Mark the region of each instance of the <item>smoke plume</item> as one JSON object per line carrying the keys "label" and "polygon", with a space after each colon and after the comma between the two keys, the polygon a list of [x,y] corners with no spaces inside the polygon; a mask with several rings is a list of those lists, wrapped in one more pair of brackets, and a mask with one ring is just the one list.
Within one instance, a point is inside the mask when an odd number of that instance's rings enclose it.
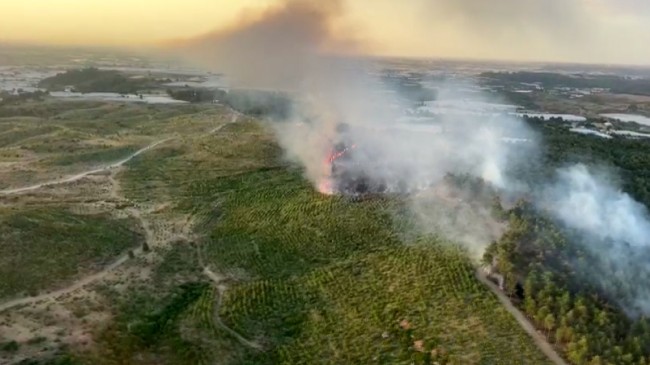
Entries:
{"label": "smoke plume", "polygon": [[650,218],[646,207],[636,201],[617,187],[605,173],[593,173],[586,165],[577,165],[559,170],[557,180],[543,191],[541,199],[554,216],[576,232],[579,237],[576,241],[580,243],[591,259],[587,267],[581,267],[583,276],[602,289],[613,299],[617,301],[631,314],[650,313],[650,286],[644,283],[650,282],[650,267],[647,263],[650,259]]}
{"label": "smoke plume", "polygon": [[239,22],[225,29],[218,30],[182,43],[181,49],[192,61],[210,69],[226,73],[237,86],[243,87],[300,90],[315,77],[320,75],[319,68],[324,67],[322,58],[326,52],[352,52],[358,44],[352,36],[340,37],[335,34],[335,25],[343,10],[341,1],[287,0],[260,11],[249,11],[241,15]]}
{"label": "smoke plume", "polygon": [[[428,124],[422,124],[412,102],[407,102],[383,82],[375,64],[367,60],[340,55],[363,47],[354,37],[341,37],[334,29],[345,9],[340,1],[287,0],[262,12],[248,15],[237,25],[187,42],[183,47],[184,52],[214,70],[226,73],[235,86],[292,91],[297,106],[289,120],[275,125],[278,138],[288,157],[304,166],[306,177],[322,192],[331,192],[329,153],[340,136],[336,130],[343,122],[347,127],[346,136],[350,146],[358,146],[345,162],[373,181],[381,181],[384,191],[407,192],[410,213],[420,231],[439,235],[465,245],[474,258],[478,258],[489,243],[499,238],[504,228],[490,215],[490,189],[497,189],[500,196],[517,196],[524,192],[539,198],[544,206],[552,205],[551,214],[581,236],[584,242],[595,242],[586,247],[613,270],[595,273],[594,277],[603,279],[612,272],[622,278],[631,276],[640,256],[633,253],[648,247],[646,237],[650,237],[650,224],[646,210],[639,204],[582,166],[560,170],[555,181],[531,186],[515,178],[513,171],[525,169],[537,154],[537,138],[522,121],[507,113],[508,108],[476,88],[447,84],[437,85],[437,99],[417,108],[429,118]],[[467,176],[481,179],[486,185],[458,187],[447,180],[449,176]],[[633,306],[649,312],[648,292],[637,288]],[[639,271],[647,279],[648,269]],[[459,5],[479,2],[462,1]]]}

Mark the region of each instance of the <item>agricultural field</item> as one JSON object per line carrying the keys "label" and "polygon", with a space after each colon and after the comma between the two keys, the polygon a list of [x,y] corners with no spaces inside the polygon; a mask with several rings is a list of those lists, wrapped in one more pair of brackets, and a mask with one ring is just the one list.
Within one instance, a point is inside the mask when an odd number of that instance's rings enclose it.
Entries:
{"label": "agricultural field", "polygon": [[[284,159],[267,128],[258,122],[244,119],[184,145],[173,143],[128,164],[128,168],[119,177],[129,199],[148,201],[171,199],[177,210],[193,215],[193,238],[167,251],[153,278],[158,293],[138,293],[118,304],[115,324],[99,336],[104,347],[99,358],[90,357],[101,363],[137,363],[131,359],[166,360],[179,364],[224,362],[236,364],[361,363],[446,363],[467,364],[548,363],[545,357],[496,299],[475,277],[474,269],[464,253],[451,244],[424,237],[405,242],[395,226],[393,215],[401,203],[394,198],[373,198],[362,201],[319,195],[302,176],[302,172]],[[134,323],[138,323],[138,330],[127,331]]]}
{"label": "agricultural field", "polygon": [[[45,102],[1,118],[4,133],[20,133],[0,149],[3,162],[3,189],[15,189],[1,196],[3,238],[12,235],[2,248],[16,256],[14,264],[1,266],[16,278],[22,268],[40,276],[2,287],[2,296],[23,297],[18,305],[0,305],[0,361],[82,364],[310,364],[314,363],[445,364],[544,364],[550,362],[497,299],[475,276],[475,267],[456,245],[427,236],[404,234],[400,198],[387,196],[359,199],[321,195],[314,190],[299,167],[285,159],[269,124],[215,105],[148,106],[107,103],[64,103],[68,109]],[[32,299],[32,295],[61,288],[63,295]],[[56,181],[28,191],[14,191],[21,186],[49,181]],[[87,273],[93,280],[64,287]],[[52,236],[64,249],[52,250]],[[67,178],[91,170],[89,174],[73,179]],[[25,236],[27,229],[40,235]],[[101,168],[122,161],[113,168]]]}

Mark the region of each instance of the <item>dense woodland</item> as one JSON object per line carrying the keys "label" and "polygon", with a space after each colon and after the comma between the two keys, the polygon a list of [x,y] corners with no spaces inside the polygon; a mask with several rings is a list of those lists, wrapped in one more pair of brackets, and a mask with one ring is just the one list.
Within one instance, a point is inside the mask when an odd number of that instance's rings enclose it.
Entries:
{"label": "dense woodland", "polygon": [[613,298],[607,298],[597,285],[591,283],[579,266],[579,262],[594,263],[594,259],[577,244],[566,236],[563,229],[526,203],[522,202],[510,211],[503,211],[510,228],[498,242],[494,242],[486,252],[484,261],[495,264],[499,272],[504,275],[505,289],[527,315],[566,356],[573,364],[647,364],[650,357],[650,321],[644,317],[629,317],[614,303]]}
{"label": "dense woodland", "polygon": [[256,90],[234,89],[229,91],[225,97],[225,103],[234,109],[249,115],[259,117],[267,117],[280,120],[285,120],[290,116],[293,109],[293,102],[290,95],[280,92]]}
{"label": "dense woodland", "polygon": [[38,86],[53,91],[60,91],[70,86],[74,88],[75,91],[84,93],[95,92],[112,92],[125,94],[136,93],[142,90],[157,86],[158,82],[154,79],[148,78],[130,78],[117,71],[107,70],[101,70],[97,68],[86,68],[77,70],[70,70],[45,79],[40,82]]}
{"label": "dense woodland", "polygon": [[[648,364],[650,360],[650,321],[639,313],[627,313],[618,305],[626,302],[639,286],[648,285],[643,276],[643,268],[631,267],[626,269],[627,277],[622,277],[620,272],[609,272],[610,268],[584,247],[600,243],[585,240],[551,219],[543,211],[522,199],[512,209],[504,210],[498,202],[494,202],[494,210],[501,219],[508,223],[508,230],[498,242],[494,242],[485,253],[484,262],[493,266],[504,276],[504,288],[527,315],[572,364]],[[623,189],[648,207],[650,203],[650,175],[648,171],[650,160],[650,143],[646,141],[615,138],[610,140],[567,132],[566,126],[555,121],[547,122],[537,119],[528,119],[527,122],[544,136],[545,146],[529,179],[544,179],[551,176],[555,168],[571,162],[584,162],[609,166],[618,170],[622,177]],[[649,253],[629,248],[625,255],[648,255]],[[594,273],[600,274],[594,279]]]}
{"label": "dense woodland", "polygon": [[538,118],[526,118],[527,124],[542,135],[543,146],[538,160],[530,162],[535,164],[533,169],[528,169],[527,174],[535,173],[534,179],[548,177],[554,172],[556,168],[579,162],[611,169],[615,174],[620,176],[623,190],[648,207],[650,207],[650,141],[646,139],[633,139],[615,136],[611,139],[605,139],[595,136],[588,136],[568,132],[566,124],[554,118],[549,121],[544,121]]}
{"label": "dense woodland", "polygon": [[201,88],[196,88],[184,87],[186,88],[167,89],[167,94],[174,99],[179,100],[186,101],[192,103],[211,103],[216,101],[220,101],[225,99],[227,93],[225,91],[217,89],[217,90]]}
{"label": "dense woodland", "polygon": [[546,88],[566,87],[575,88],[603,88],[615,93],[643,95],[650,95],[650,79],[644,78],[630,78],[613,75],[596,75],[574,74],[569,75],[549,72],[486,72],[481,75],[488,84],[493,83],[500,85],[504,83],[516,84],[527,83],[539,83]]}

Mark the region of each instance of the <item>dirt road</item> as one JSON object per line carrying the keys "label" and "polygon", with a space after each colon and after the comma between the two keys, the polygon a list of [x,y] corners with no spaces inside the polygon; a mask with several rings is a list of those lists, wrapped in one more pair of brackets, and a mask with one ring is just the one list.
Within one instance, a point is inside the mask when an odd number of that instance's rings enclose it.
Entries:
{"label": "dirt road", "polygon": [[[110,273],[121,266],[129,260],[128,251],[111,264],[98,272],[87,276],[67,287],[51,292],[42,294],[37,296],[14,299],[4,303],[0,303],[0,312],[22,305],[29,305],[35,303],[60,297],[74,292],[84,287],[102,279]],[[124,159],[103,167],[87,171],[68,177],[25,187],[5,190],[1,190],[0,194],[9,195],[38,189],[47,186],[72,182],[81,179],[86,176],[103,171],[116,169],[120,167],[137,156],[161,144],[174,139],[175,138],[166,138],[155,142],[135,152]],[[130,208],[131,215],[139,221],[145,232],[145,241],[149,247],[154,247],[154,236],[148,223],[143,218],[141,213],[138,209]],[[119,200],[119,184],[111,174],[110,179],[112,183],[111,196]],[[235,113],[229,123],[223,124],[210,131],[210,133],[216,133],[227,125],[237,121],[239,114]],[[220,282],[222,278],[215,274],[206,267],[205,272],[208,277],[216,283]],[[136,256],[143,253],[142,247],[138,247],[132,251]],[[256,347],[252,343],[246,340],[242,336],[241,340],[252,347]]]}
{"label": "dirt road", "polygon": [[500,290],[498,286],[488,279],[485,273],[481,270],[476,270],[476,277],[496,295],[507,311],[513,315],[520,325],[533,339],[538,347],[551,361],[557,365],[569,365],[565,360],[560,357],[552,346],[548,342],[545,337],[538,332],[533,324],[529,321],[527,317],[513,305],[508,297]]}
{"label": "dirt road", "polygon": [[[16,299],[0,304],[0,312],[17,306],[26,305],[50,299],[53,299],[68,294],[80,289],[96,281],[101,279],[113,270],[125,263],[129,258],[128,254],[125,254],[101,271],[85,277],[72,285],[62,289],[36,296]],[[137,253],[141,251],[141,247],[133,251]]]}
{"label": "dirt road", "polygon": [[16,188],[12,189],[0,190],[0,195],[10,195],[39,189],[43,187],[73,182],[81,179],[89,175],[117,168],[123,165],[139,155],[161,144],[173,139],[174,138],[167,138],[153,143],[135,152],[124,159],[106,166],[82,172],[78,174],[59,179],[48,181],[41,183],[24,187]]}
{"label": "dirt road", "polygon": [[234,112],[232,118],[231,116],[231,120],[227,123],[219,125],[208,132],[208,134],[214,134],[218,132],[222,129],[230,124],[236,123],[239,118],[240,114],[241,113],[235,112]]}
{"label": "dirt road", "polygon": [[[69,286],[52,292],[46,293],[36,296],[15,299],[0,304],[0,312],[17,306],[26,305],[60,297],[74,292],[88,285],[100,280],[129,260],[129,253],[127,252],[121,256],[114,262],[97,273],[91,274],[83,278]],[[118,168],[135,157],[153,148],[158,145],[172,139],[168,138],[153,143],[122,160],[102,168],[79,174],[59,181],[59,183],[74,181],[95,172]],[[151,248],[153,245],[153,234],[148,224],[143,218],[140,211],[134,208],[129,208],[130,215],[138,220],[145,233],[145,241]],[[54,182],[50,182],[23,188],[15,189],[6,194],[16,193],[18,192],[37,189],[41,187],[54,184]],[[110,179],[113,184],[111,195],[117,199],[120,199],[117,195],[117,182],[111,175]],[[133,254],[137,256],[143,252],[142,246],[132,250]]]}

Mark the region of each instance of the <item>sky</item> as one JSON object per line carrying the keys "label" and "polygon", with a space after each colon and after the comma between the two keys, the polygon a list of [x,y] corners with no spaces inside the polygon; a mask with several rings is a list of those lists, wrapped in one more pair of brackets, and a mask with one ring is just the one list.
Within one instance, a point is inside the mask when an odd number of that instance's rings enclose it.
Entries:
{"label": "sky", "polygon": [[[351,34],[364,45],[362,52],[375,55],[414,57],[457,58],[631,64],[650,65],[650,0],[341,0],[341,9],[331,20],[331,26],[339,33]],[[251,14],[274,5],[282,0],[0,0],[0,41],[61,45],[86,45],[144,47],[171,40],[186,39],[232,26]],[[290,1],[316,1],[312,0],[283,0]]]}

